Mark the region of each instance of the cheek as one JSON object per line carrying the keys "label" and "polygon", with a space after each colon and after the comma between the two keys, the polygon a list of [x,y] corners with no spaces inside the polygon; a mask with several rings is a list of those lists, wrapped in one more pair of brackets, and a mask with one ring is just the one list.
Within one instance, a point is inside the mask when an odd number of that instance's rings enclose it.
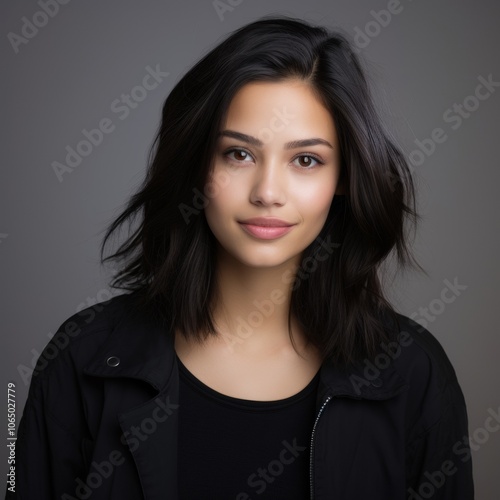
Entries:
{"label": "cheek", "polygon": [[304,183],[300,186],[297,186],[294,197],[297,207],[304,215],[317,216],[321,215],[329,210],[335,191],[333,184],[334,183],[333,179],[329,179],[322,182]]}
{"label": "cheek", "polygon": [[231,188],[230,183],[228,185],[220,189],[212,196],[208,198],[208,202],[204,209],[206,218],[210,225],[223,223],[229,219],[236,216],[238,212],[237,207],[237,191]]}

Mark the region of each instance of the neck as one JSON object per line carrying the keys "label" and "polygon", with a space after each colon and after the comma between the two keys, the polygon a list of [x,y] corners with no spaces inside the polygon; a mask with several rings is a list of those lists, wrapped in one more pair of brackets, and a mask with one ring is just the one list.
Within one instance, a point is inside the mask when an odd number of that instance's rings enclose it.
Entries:
{"label": "neck", "polygon": [[[239,350],[251,350],[264,348],[279,349],[291,345],[288,330],[288,315],[294,278],[300,256],[279,266],[258,268],[246,266],[224,252],[219,252],[217,264],[217,298],[213,313],[217,329],[226,342]],[[297,322],[292,314],[289,321],[295,344],[299,344],[300,334]]]}

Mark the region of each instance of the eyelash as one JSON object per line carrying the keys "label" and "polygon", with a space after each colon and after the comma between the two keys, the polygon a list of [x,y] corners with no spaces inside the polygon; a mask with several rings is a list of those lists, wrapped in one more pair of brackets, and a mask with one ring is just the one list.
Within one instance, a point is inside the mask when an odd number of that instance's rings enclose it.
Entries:
{"label": "eyelash", "polygon": [[[310,153],[305,154],[301,154],[296,156],[292,161],[294,161],[298,158],[304,157],[308,157],[314,159],[318,163],[317,165],[309,166],[304,167],[298,166],[299,169],[304,170],[311,170],[319,167],[325,164],[317,155]],[[244,163],[247,161],[239,160],[235,160],[227,157],[230,153],[235,152],[243,152],[250,156],[253,156],[249,152],[242,148],[232,148],[225,151],[223,155],[229,162],[234,163]]]}

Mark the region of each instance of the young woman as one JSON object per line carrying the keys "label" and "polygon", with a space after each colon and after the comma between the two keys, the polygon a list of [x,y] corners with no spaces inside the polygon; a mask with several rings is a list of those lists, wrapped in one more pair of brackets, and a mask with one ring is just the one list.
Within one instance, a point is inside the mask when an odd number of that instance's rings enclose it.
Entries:
{"label": "young woman", "polygon": [[73,315],[62,324],[37,363],[20,426],[17,447],[17,498],[44,500],[59,498],[124,499],[350,499],[473,499],[473,487],[466,405],[452,365],[434,335],[391,307],[381,286],[380,265],[392,254],[402,266],[419,266],[410,254],[407,225],[417,220],[412,179],[404,154],[389,137],[378,118],[360,61],[344,36],[290,17],[264,17],[237,30],[202,58],[175,86],[166,100],[144,183],[106,233],[102,246],[124,222],[140,222],[115,254],[104,259],[123,263],[112,285],[128,291]]}

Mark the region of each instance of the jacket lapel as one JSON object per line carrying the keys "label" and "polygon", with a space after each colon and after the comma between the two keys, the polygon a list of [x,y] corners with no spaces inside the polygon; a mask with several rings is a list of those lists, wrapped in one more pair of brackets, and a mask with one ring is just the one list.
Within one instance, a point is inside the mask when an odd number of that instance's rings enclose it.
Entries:
{"label": "jacket lapel", "polygon": [[[132,454],[139,475],[145,500],[164,500],[166,492],[177,492],[177,457],[178,395],[178,377],[173,340],[170,335],[147,315],[136,307],[130,307],[96,354],[94,360],[83,369],[84,374],[99,377],[121,377],[137,379],[146,382],[149,386],[148,391],[126,390],[117,395],[120,407],[113,417],[118,419],[122,432],[122,442],[126,443]],[[175,494],[168,498],[177,498]]]}

